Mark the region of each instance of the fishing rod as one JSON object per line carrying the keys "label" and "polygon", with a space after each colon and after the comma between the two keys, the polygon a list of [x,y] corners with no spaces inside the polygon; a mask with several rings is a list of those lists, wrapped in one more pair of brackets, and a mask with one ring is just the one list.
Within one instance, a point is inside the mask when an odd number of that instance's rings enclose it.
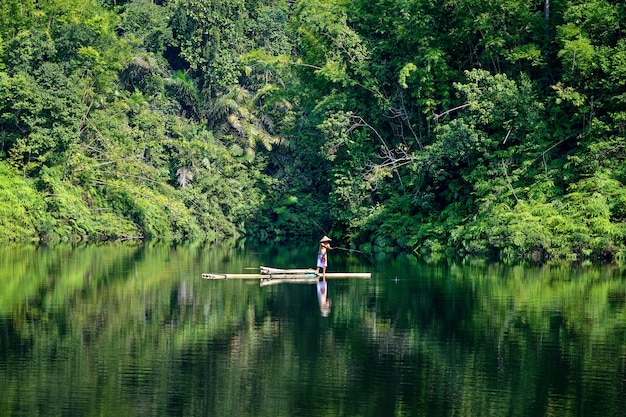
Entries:
{"label": "fishing rod", "polygon": [[309,219],[314,225],[322,231],[324,235],[328,235],[328,232],[315,221],[313,219]]}
{"label": "fishing rod", "polygon": [[332,249],[342,250],[344,251],[360,253],[365,255],[365,253],[361,251],[355,249],[351,249],[339,247],[333,247]]}
{"label": "fishing rod", "polygon": [[397,282],[397,277],[393,278],[387,273],[381,269],[377,263],[366,253],[362,251],[354,249],[350,249],[341,247],[334,247],[331,249],[334,249],[351,252],[355,252],[363,255],[372,266],[382,275],[386,278],[391,279],[395,279]]}

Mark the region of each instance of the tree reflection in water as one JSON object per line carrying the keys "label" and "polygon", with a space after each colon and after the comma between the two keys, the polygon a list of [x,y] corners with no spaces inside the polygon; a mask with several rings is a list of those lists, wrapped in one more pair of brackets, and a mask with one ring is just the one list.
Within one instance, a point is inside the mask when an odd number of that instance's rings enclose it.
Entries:
{"label": "tree reflection in water", "polygon": [[[306,285],[259,285],[259,281],[235,280],[209,281],[199,278],[203,272],[243,272],[250,267],[268,263],[288,268],[306,265],[312,248],[261,246],[181,244],[156,242],[152,243],[52,247],[8,246],[0,249],[0,391],[0,409],[3,414],[75,414],[292,416],[297,415],[427,416],[470,415],[511,416],[551,415],[620,416],[624,407],[626,372],[626,286],[623,269],[615,266],[576,268],[565,264],[536,267],[444,262],[426,265],[411,257],[380,260],[371,280],[332,280],[332,305],[327,282],[316,280]],[[333,258],[333,269],[349,271],[373,270],[368,260],[349,253]]]}

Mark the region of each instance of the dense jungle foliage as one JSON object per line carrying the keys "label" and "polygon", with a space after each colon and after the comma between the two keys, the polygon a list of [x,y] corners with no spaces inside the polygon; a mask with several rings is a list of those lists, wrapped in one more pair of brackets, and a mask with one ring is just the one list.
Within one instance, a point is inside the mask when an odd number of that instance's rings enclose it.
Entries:
{"label": "dense jungle foliage", "polygon": [[626,35],[626,4],[615,0],[350,0],[0,0],[0,240],[61,240],[172,236],[188,239],[214,239],[243,235],[278,239],[326,234],[368,250],[402,249],[430,255],[445,251],[514,258],[519,256],[620,259],[626,248]]}

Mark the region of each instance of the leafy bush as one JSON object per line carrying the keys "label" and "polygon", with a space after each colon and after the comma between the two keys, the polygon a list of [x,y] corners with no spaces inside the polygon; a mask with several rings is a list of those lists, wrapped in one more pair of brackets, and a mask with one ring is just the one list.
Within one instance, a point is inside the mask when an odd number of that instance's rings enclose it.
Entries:
{"label": "leafy bush", "polygon": [[50,220],[46,214],[46,205],[42,196],[34,189],[29,181],[18,175],[4,162],[0,162],[0,241],[19,240],[29,240],[36,239],[40,225]]}

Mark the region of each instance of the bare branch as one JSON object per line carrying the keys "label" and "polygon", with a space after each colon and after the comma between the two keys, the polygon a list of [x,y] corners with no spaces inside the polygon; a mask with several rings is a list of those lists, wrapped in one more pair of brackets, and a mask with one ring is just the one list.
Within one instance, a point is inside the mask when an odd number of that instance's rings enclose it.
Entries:
{"label": "bare branch", "polygon": [[512,131],[512,128],[510,128],[507,133],[502,143],[503,144],[505,144],[509,137]]}
{"label": "bare branch", "polygon": [[435,120],[436,120],[454,111],[463,109],[471,105],[469,104],[471,103],[468,103],[464,104],[448,110],[442,113],[433,115]]}
{"label": "bare branch", "polygon": [[517,203],[521,202],[520,201],[515,191],[508,175],[507,168],[504,159],[502,161],[502,168],[508,185]]}
{"label": "bare branch", "polygon": [[370,170],[366,172],[366,175],[372,172],[376,167],[381,168],[390,167],[397,176],[401,186],[404,187],[403,181],[400,175],[398,168],[406,165],[413,161],[413,158],[408,151],[408,146],[405,144],[398,147],[392,150],[388,145],[385,140],[376,129],[364,120],[361,116],[355,115],[350,115],[351,119],[355,122],[348,128],[348,132],[352,132],[359,127],[365,127],[371,130],[378,138],[383,145],[383,155],[375,155],[383,161],[381,164],[376,164],[371,166]]}
{"label": "bare branch", "polygon": [[[393,107],[389,108],[394,115],[394,118],[399,118],[407,126],[411,133],[414,139],[417,143],[420,150],[423,150],[423,146],[418,136],[411,125],[410,121],[404,102],[403,96],[400,96],[401,103],[399,108]],[[404,136],[403,139],[404,141]]]}
{"label": "bare branch", "polygon": [[351,132],[358,127],[366,127],[372,131],[380,140],[382,142],[387,154],[392,154],[386,142],[382,136],[378,133],[376,129],[369,124],[360,116],[356,115],[349,116],[356,121],[348,130],[348,132]]}

